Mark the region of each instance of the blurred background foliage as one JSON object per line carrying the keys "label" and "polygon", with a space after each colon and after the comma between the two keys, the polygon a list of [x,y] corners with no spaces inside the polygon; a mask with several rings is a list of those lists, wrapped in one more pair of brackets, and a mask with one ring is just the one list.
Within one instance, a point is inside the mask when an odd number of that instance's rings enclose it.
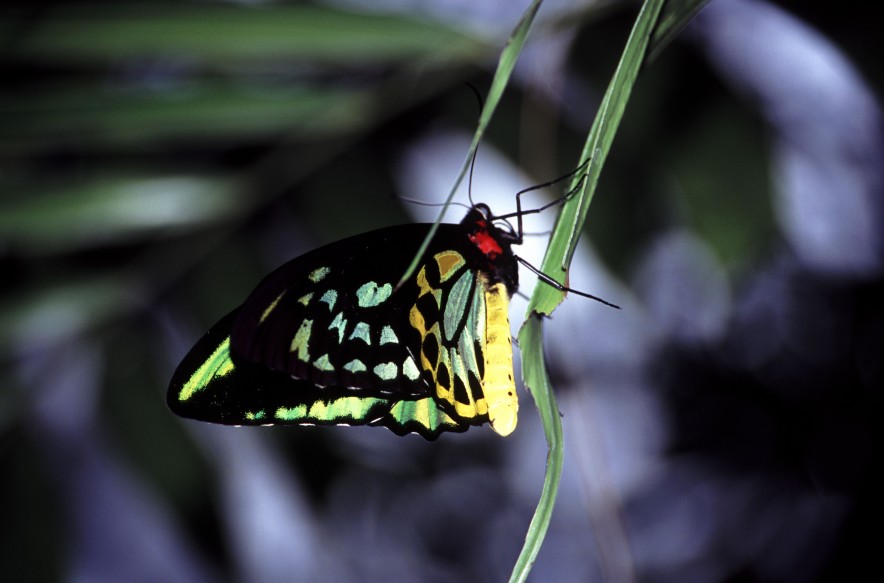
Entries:
{"label": "blurred background foliage", "polygon": [[[170,373],[192,343],[276,265],[317,245],[428,212],[401,197],[440,202],[479,113],[468,83],[487,88],[500,48],[524,7],[513,2],[336,2],[7,2],[0,10],[0,356],[0,579],[7,581],[434,581],[506,579],[521,545],[542,480],[545,446],[534,410],[526,401],[517,435],[503,441],[483,427],[430,444],[377,429],[245,429],[208,427],[174,418],[164,406]],[[617,314],[571,297],[548,325],[548,350],[564,416],[567,458],[559,506],[533,576],[536,581],[834,581],[875,567],[874,511],[880,511],[879,423],[884,349],[882,247],[881,39],[864,3],[714,1],[647,67],[637,86],[592,206],[587,235],[594,251],[572,271],[572,284],[624,306]],[[570,171],[634,18],[635,2],[545,2],[513,81],[480,149],[474,195],[502,213],[514,209],[514,191]]]}

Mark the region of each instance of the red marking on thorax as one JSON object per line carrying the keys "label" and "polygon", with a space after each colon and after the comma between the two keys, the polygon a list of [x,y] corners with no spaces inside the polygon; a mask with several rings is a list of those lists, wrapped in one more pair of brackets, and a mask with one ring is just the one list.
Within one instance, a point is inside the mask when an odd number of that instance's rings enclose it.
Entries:
{"label": "red marking on thorax", "polygon": [[483,229],[469,235],[470,240],[477,246],[482,253],[492,260],[502,253],[502,249],[485,228],[486,226],[485,222],[482,221],[477,224]]}

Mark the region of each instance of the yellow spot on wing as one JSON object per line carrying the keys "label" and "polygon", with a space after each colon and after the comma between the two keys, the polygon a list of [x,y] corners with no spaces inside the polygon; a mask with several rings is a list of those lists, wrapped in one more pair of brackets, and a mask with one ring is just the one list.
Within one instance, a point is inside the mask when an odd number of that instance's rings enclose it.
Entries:
{"label": "yellow spot on wing", "polygon": [[290,346],[290,352],[294,352],[297,351],[297,358],[303,362],[307,362],[310,358],[308,348],[308,344],[311,333],[313,321],[311,320],[304,320],[295,335]]}
{"label": "yellow spot on wing", "polygon": [[264,322],[266,319],[275,308],[279,302],[285,294],[287,290],[283,290],[271,303],[263,312],[259,320],[259,324]]}
{"label": "yellow spot on wing", "polygon": [[440,281],[443,282],[447,281],[458,269],[466,263],[462,255],[454,251],[443,251],[434,256],[438,266],[440,274]]}
{"label": "yellow spot on wing", "polygon": [[314,270],[310,273],[308,277],[313,283],[317,283],[327,276],[331,270],[329,267],[321,267]]}

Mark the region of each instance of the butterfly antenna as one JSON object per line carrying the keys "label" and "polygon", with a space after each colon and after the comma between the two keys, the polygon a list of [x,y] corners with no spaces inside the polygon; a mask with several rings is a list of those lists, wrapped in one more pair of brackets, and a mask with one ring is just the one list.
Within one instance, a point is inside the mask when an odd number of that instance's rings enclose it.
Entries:
{"label": "butterfly antenna", "polygon": [[472,159],[470,163],[470,167],[468,179],[468,196],[471,207],[474,203],[472,197],[472,190],[473,176],[476,159],[478,151],[478,145],[473,155]]}
{"label": "butterfly antenna", "polygon": [[[470,165],[468,180],[468,197],[471,205],[475,205],[472,196],[472,190],[473,176],[478,150],[478,144],[477,147],[473,154],[473,156]],[[481,115],[484,108],[484,101],[478,89],[467,81],[466,85],[472,90],[477,100],[479,109],[479,116],[481,119]]]}
{"label": "butterfly antenna", "polygon": [[[440,207],[444,206],[444,203],[432,202],[424,201],[409,197],[401,196],[397,196],[397,199],[404,202],[420,206],[433,207]],[[452,201],[450,204],[468,209],[470,208],[470,205],[456,201]]]}

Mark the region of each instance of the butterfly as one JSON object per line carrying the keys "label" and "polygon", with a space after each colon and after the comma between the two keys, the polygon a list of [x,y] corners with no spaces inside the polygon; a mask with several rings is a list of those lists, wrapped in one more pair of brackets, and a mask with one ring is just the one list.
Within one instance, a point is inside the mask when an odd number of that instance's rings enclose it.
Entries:
{"label": "butterfly", "polygon": [[[518,288],[518,263],[524,264],[545,284],[618,308],[599,297],[564,286],[527,263],[511,251],[523,241],[522,217],[562,203],[577,192],[586,175],[564,196],[535,209],[522,210],[520,195],[560,182],[586,168],[588,160],[566,176],[516,193],[517,212],[495,217],[486,204],[474,204],[460,223],[439,225],[410,277],[399,282],[432,227],[428,224],[391,226],[335,242],[293,259],[267,276],[241,305],[212,327],[184,358],[173,375],[167,395],[168,407],[181,417],[228,425],[383,425],[399,435],[416,433],[431,441],[444,432],[464,432],[471,426],[487,423],[501,436],[510,435],[517,425],[519,404],[514,381],[512,343],[508,313],[509,301]],[[517,229],[505,221],[517,217]]]}
{"label": "butterfly", "polygon": [[487,205],[475,204],[459,224],[440,224],[411,277],[397,285],[431,226],[426,224],[392,226],[338,241],[291,260],[266,277],[240,306],[217,323],[187,354],[172,377],[166,401],[173,412],[185,418],[230,425],[379,425],[400,435],[415,432],[432,441],[443,432],[461,432],[487,422],[498,435],[509,435],[517,425],[518,401],[514,380],[511,333],[508,315],[509,300],[518,288],[517,259],[510,246],[521,243],[521,220],[518,234],[508,223],[498,223]]}

